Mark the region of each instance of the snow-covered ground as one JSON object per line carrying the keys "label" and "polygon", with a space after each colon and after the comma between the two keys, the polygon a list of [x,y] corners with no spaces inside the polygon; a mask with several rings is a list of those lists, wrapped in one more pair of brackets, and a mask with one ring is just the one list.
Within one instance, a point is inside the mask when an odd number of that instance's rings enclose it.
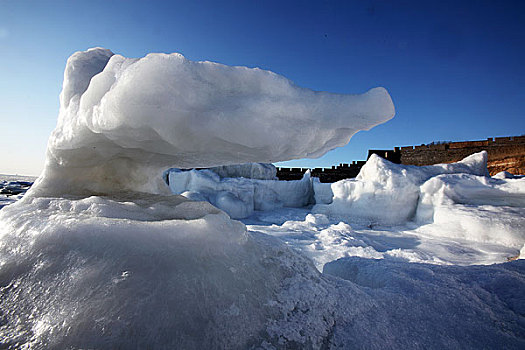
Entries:
{"label": "snow-covered ground", "polygon": [[[483,153],[457,164],[420,168],[392,165],[373,157],[359,178],[326,186],[309,180],[283,184],[252,168],[220,169],[203,177],[195,173],[185,182],[170,182],[171,189],[197,181],[187,197],[203,197],[226,210],[244,217],[248,227],[207,202],[169,193],[163,173],[167,167],[187,168],[314,157],[347,142],[354,133],[390,119],[395,109],[385,89],[375,88],[362,95],[342,95],[316,92],[295,86],[292,82],[269,71],[190,61],[178,54],[152,54],[140,59],[127,59],[102,48],[75,53],[68,61],[65,72],[59,120],[49,142],[44,173],[20,201],[0,209],[0,349],[113,349],[117,348],[194,349],[410,349],[523,349],[525,345],[525,259],[485,266],[468,264],[502,262],[516,255],[523,245],[523,179],[502,175],[492,179],[484,175]],[[225,177],[249,174],[262,175],[253,181]]]}
{"label": "snow-covered ground", "polygon": [[[321,272],[325,263],[344,257],[354,256],[375,259],[394,259],[419,263],[468,265],[501,263],[517,258],[525,241],[525,178],[504,173],[488,177],[486,152],[470,156],[458,163],[420,167],[397,165],[375,156],[371,157],[356,179],[343,180],[332,184],[320,183],[306,174],[301,181],[277,181],[269,174],[266,179],[250,179],[246,170],[244,176],[234,173],[220,176],[212,170],[170,171],[168,176],[171,190],[192,199],[208,201],[248,225],[248,229],[278,237],[313,260]],[[246,164],[247,169],[256,169],[262,165]]]}
{"label": "snow-covered ground", "polygon": [[[517,257],[520,250],[506,245],[473,241],[460,238],[443,237],[438,231],[443,228],[429,226],[422,226],[412,223],[401,226],[384,226],[378,225],[372,227],[357,223],[346,222],[338,219],[329,218],[323,214],[313,214],[309,208],[284,208],[268,212],[256,212],[253,216],[242,220],[250,231],[260,232],[277,237],[293,248],[300,251],[314,261],[317,268],[322,271],[324,264],[343,257],[353,257],[445,265],[465,265],[488,264],[506,262]],[[520,216],[524,213],[521,209]]]}

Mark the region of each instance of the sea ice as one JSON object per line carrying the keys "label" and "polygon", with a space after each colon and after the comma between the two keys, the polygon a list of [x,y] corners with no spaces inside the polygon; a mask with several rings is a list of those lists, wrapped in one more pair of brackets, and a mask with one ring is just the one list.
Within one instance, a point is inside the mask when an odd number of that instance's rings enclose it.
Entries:
{"label": "sea ice", "polygon": [[[492,178],[488,176],[486,166],[486,152],[470,156],[458,163],[419,167],[394,164],[376,156],[371,157],[357,178],[325,184],[313,179],[313,190],[316,204],[312,211],[307,210],[292,212],[257,213],[246,221],[250,230],[266,233],[280,238],[312,259],[320,271],[326,263],[338,258],[354,256],[378,259],[396,259],[410,262],[463,265],[500,263],[523,255],[523,246],[525,242],[525,177],[500,174]],[[329,221],[323,224],[313,224],[311,211],[315,218],[324,217]],[[345,224],[347,229],[332,230],[341,222]]]}
{"label": "sea ice", "polygon": [[348,95],[314,91],[296,86],[289,80],[272,72],[255,68],[233,67],[211,62],[193,62],[178,54],[151,54],[139,59],[128,59],[104,49],[96,48],[73,54],[66,65],[58,124],[49,141],[45,170],[34,190],[44,194],[68,194],[115,193],[121,191],[138,191],[152,193],[166,193],[167,189],[161,178],[162,171],[171,166],[181,168],[205,167],[252,162],[271,162],[308,157],[318,157],[330,150],[346,144],[357,131],[369,129],[394,117],[394,107],[388,92],[382,88],[374,88],[361,95]]}
{"label": "sea ice", "polygon": [[[265,172],[257,170],[254,178],[244,177],[230,177],[241,174],[248,175],[254,169],[260,169],[261,166],[245,165],[224,166],[216,170],[217,168],[197,170],[182,171],[178,169],[171,169],[168,174],[168,180],[171,191],[176,194],[181,194],[190,199],[205,200],[228,213],[234,219],[245,218],[253,214],[255,210],[272,210],[282,207],[303,207],[312,202],[313,192],[309,171],[305,174],[302,180],[290,181],[280,181],[276,179],[260,179],[260,177],[274,178],[271,174],[276,172],[269,171]],[[244,173],[240,171],[243,167],[250,170]],[[273,166],[266,165],[264,169],[272,169]],[[228,177],[222,177],[217,174],[221,174]]]}
{"label": "sea ice", "polygon": [[412,219],[415,215],[420,195],[420,186],[429,179],[440,174],[454,174],[461,173],[488,176],[486,151],[470,156],[459,162],[450,164],[440,164],[420,167],[416,166],[394,164],[374,154],[368,160],[355,179],[342,180],[331,184],[332,199],[328,200],[329,193],[326,185],[316,184],[315,190],[320,190],[322,194],[315,196],[321,200],[314,208],[314,212],[349,218],[370,223],[393,224],[400,224]]}
{"label": "sea ice", "polygon": [[205,202],[189,201],[180,196],[136,195],[124,195],[108,197],[63,198],[25,197],[22,201],[0,210],[0,311],[0,346],[7,348],[25,348],[30,347],[51,349],[80,348],[112,349],[117,348],[182,348],[186,349],[241,348],[283,342],[286,334],[288,341],[314,348],[320,348],[334,324],[334,287],[314,269],[309,260],[292,251],[274,238],[259,234],[248,233],[242,223],[229,219],[227,215]]}
{"label": "sea ice", "polygon": [[[189,168],[257,161],[267,162],[317,156],[346,143],[355,132],[372,127],[393,117],[394,109],[389,95],[384,88],[373,89],[362,95],[347,95],[318,92],[298,87],[288,80],[269,71],[187,60],[180,54],[152,54],[140,59],[127,59],[108,50],[98,48],[73,54],[66,65],[58,124],[49,141],[45,170],[24,198],[0,210],[0,348],[187,348],[322,347],[329,343],[335,324],[336,297],[335,286],[315,269],[310,261],[271,237],[246,231],[246,227],[206,202],[195,202],[178,195],[162,196],[169,191],[161,175],[167,167]],[[236,204],[225,193],[216,200],[227,207]]]}
{"label": "sea ice", "polygon": [[[406,261],[430,262],[432,249],[416,250],[422,245],[434,247],[438,237],[416,232],[442,223],[438,217],[446,208],[499,209],[511,231],[499,241],[517,246],[521,239],[514,229],[519,221],[522,183],[515,179],[487,180],[483,153],[456,164],[420,168],[395,166],[373,156],[354,185],[312,185],[309,174],[301,181],[286,183],[268,179],[270,173],[262,170],[260,179],[243,179],[248,169],[169,172],[170,188],[190,198],[206,198],[239,217],[255,209],[270,209],[283,205],[274,213],[258,211],[254,214],[282,222],[265,227],[277,238],[256,231],[264,225],[250,225],[250,230],[211,204],[170,194],[161,174],[169,167],[186,168],[273,161],[319,155],[346,142],[357,130],[369,128],[392,117],[394,109],[387,91],[379,87],[357,97],[301,89],[286,79],[268,71],[186,60],[181,54],[152,54],[140,59],[127,59],[100,48],[74,54],[67,63],[58,124],[50,139],[45,171],[22,200],[0,210],[0,348],[72,348],[299,349],[374,348],[496,348],[517,349],[525,347],[524,260],[493,266],[430,266]],[[404,221],[407,233],[374,226],[372,230],[350,220],[333,222],[336,215],[352,217],[352,206],[363,220]],[[308,202],[318,186],[326,214],[309,212],[303,208],[285,207]],[[317,271],[312,261],[319,267],[324,264],[324,274]],[[490,205],[483,202],[485,194],[490,194]],[[512,193],[511,199],[502,199],[500,194]],[[407,193],[394,193],[399,185]],[[456,236],[458,249],[465,249]],[[498,214],[487,221],[498,222]],[[477,242],[480,247],[494,242]],[[474,188],[459,188],[468,183]]]}

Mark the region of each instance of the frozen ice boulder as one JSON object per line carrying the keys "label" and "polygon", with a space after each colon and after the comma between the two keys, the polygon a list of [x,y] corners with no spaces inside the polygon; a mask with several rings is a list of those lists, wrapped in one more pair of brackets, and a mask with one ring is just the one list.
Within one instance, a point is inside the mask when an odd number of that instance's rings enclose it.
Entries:
{"label": "frozen ice boulder", "polygon": [[[276,239],[246,231],[246,227],[208,203],[191,201],[170,193],[161,175],[167,167],[188,168],[316,157],[337,146],[344,145],[357,130],[368,129],[391,118],[395,112],[389,94],[382,88],[373,89],[362,95],[346,95],[317,92],[295,86],[292,82],[272,72],[205,62],[191,62],[179,54],[152,54],[140,59],[127,59],[102,48],[72,54],[66,66],[58,124],[49,140],[45,170],[25,197],[0,211],[0,347],[49,349],[90,348],[104,349],[125,348],[241,349],[250,348],[321,348],[330,343],[335,331],[338,294],[331,280],[319,274],[311,262]],[[266,204],[286,193],[277,184],[274,191],[257,191],[241,177],[224,179],[210,170],[197,181],[217,196],[214,202],[241,217],[263,197]],[[282,198],[281,206],[309,197],[298,191],[299,197]],[[207,193],[190,191],[185,194],[198,199]],[[184,181],[192,182],[195,178],[191,173]],[[353,294],[357,289],[345,288]]]}
{"label": "frozen ice boulder", "polygon": [[[221,177],[212,169],[193,170],[187,171],[176,169],[169,169],[168,178],[170,190],[175,194],[181,194],[191,199],[203,199],[223,210],[235,219],[245,218],[253,214],[254,210],[271,210],[283,207],[302,207],[311,203],[313,193],[311,177],[308,171],[302,180],[291,181],[265,180],[240,177]],[[236,174],[232,170],[231,174]]]}
{"label": "frozen ice boulder", "polygon": [[417,231],[427,236],[440,236],[492,244],[499,244],[520,250],[525,240],[525,178],[505,175],[489,178],[487,170],[487,155],[485,151],[471,155],[458,163],[432,165],[420,167],[394,164],[373,154],[355,179],[343,180],[330,185],[333,194],[331,202],[326,198],[328,191],[323,184],[314,184],[316,202],[313,212],[367,224],[398,225],[411,221],[420,226]]}
{"label": "frozen ice boulder", "polygon": [[355,220],[372,223],[393,224],[403,223],[413,218],[415,214],[420,194],[420,186],[426,181],[436,175],[462,173],[484,176],[488,176],[487,165],[487,153],[483,151],[472,155],[457,163],[432,165],[428,166],[415,166],[396,164],[390,162],[374,154],[368,160],[355,179],[341,180],[330,185],[333,195],[332,202],[328,201],[325,194],[327,190],[318,184],[314,189],[322,190],[323,195],[315,195],[322,201],[314,207],[314,212],[343,217],[349,217]]}
{"label": "frozen ice boulder", "polygon": [[233,67],[211,62],[196,62],[188,60],[180,54],[151,54],[139,59],[129,59],[102,48],[96,48],[73,54],[68,60],[65,72],[58,124],[49,141],[45,170],[32,192],[42,194],[65,193],[112,193],[131,190],[152,193],[165,193],[167,189],[161,178],[162,171],[169,166],[180,168],[208,167],[251,162],[271,162],[308,157],[318,157],[332,149],[346,144],[357,131],[369,129],[392,118],[395,111],[390,96],[384,88],[374,88],[361,95],[348,95],[314,91],[296,86],[289,80],[272,72],[255,68]]}

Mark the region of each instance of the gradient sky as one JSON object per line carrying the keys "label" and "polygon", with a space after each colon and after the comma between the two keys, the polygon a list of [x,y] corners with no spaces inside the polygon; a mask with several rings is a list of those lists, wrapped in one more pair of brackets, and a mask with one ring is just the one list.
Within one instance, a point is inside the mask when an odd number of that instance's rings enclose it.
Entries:
{"label": "gradient sky", "polygon": [[361,93],[373,87],[383,86],[389,90],[396,107],[394,119],[367,132],[359,132],[347,146],[333,151],[318,159],[286,162],[291,166],[329,166],[343,162],[365,159],[369,148],[386,148],[448,140],[473,140],[496,136],[520,135],[525,133],[525,1],[210,1],[73,1],[48,1],[0,0],[0,121],[2,129],[0,173],[38,175],[44,164],[46,141],[56,122],[65,61],[75,51],[101,45],[127,57],[140,57],[150,52],[179,52],[193,60],[209,60],[231,65],[241,65],[272,70],[309,89],[343,93]]}

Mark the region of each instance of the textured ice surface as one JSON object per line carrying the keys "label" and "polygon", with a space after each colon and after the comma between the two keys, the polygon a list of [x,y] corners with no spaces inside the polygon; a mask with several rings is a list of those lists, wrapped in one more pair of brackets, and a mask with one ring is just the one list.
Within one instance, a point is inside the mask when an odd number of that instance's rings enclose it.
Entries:
{"label": "textured ice surface", "polygon": [[188,201],[181,196],[121,196],[109,198],[96,196],[85,198],[27,198],[0,211],[0,310],[0,346],[7,348],[30,347],[52,349],[79,348],[113,349],[118,348],[175,348],[194,349],[247,348],[265,343],[278,345],[286,340],[318,349],[329,336],[334,323],[335,289],[313,267],[310,261],[287,248],[274,238],[258,234],[248,234],[243,224],[232,220],[208,203]]}
{"label": "textured ice surface", "polygon": [[163,171],[170,166],[181,168],[205,167],[250,162],[271,162],[308,157],[318,157],[332,149],[346,144],[357,131],[366,130],[393,117],[394,108],[388,92],[382,88],[374,88],[361,95],[348,95],[314,91],[296,86],[289,80],[272,72],[255,68],[233,67],[211,62],[196,62],[188,60],[179,54],[151,54],[139,59],[128,59],[104,49],[97,48],[73,54],[68,60],[65,72],[58,125],[49,140],[46,168],[34,190],[43,194],[64,193],[113,193],[125,190],[131,190],[152,193],[165,193],[167,189],[160,178]]}
{"label": "textured ice surface", "polygon": [[420,194],[420,186],[431,177],[441,174],[449,174],[462,173],[488,176],[487,167],[487,155],[485,151],[477,154],[470,156],[459,162],[450,164],[440,164],[423,167],[394,164],[374,154],[368,160],[355,179],[341,180],[330,185],[334,197],[329,202],[326,185],[317,184],[316,189],[320,190],[322,194],[315,196],[320,198],[319,205],[314,206],[314,212],[344,217],[351,217],[352,219],[376,223],[394,224],[403,223],[413,218],[415,214]]}
{"label": "textured ice surface", "polygon": [[[478,213],[475,209],[469,213],[460,211],[447,228],[442,223],[422,224],[411,222],[401,225],[369,225],[313,213],[308,208],[283,208],[274,211],[266,212],[258,212],[243,221],[250,231],[260,232],[277,237],[312,260],[320,272],[326,263],[342,257],[358,257],[376,259],[390,259],[413,263],[424,263],[444,265],[469,265],[490,264],[506,262],[518,256],[525,240],[521,238],[516,226],[501,237],[502,230],[494,232],[492,239],[486,240],[481,239],[490,231],[485,229],[476,236],[475,226],[469,231],[472,236],[467,236],[457,225],[462,220],[466,223],[476,223],[476,215],[488,213]],[[504,222],[505,218],[512,217],[515,223],[523,220],[519,213],[508,212],[502,207],[494,207],[492,213],[493,227],[498,221],[494,218],[500,213],[503,218],[498,222]],[[490,220],[480,217],[478,227]],[[515,244],[507,244],[510,237]],[[462,219],[461,214],[467,217]]]}
{"label": "textured ice surface", "polygon": [[[220,177],[215,169],[182,171],[177,169],[171,169],[168,175],[170,190],[176,194],[181,194],[189,199],[206,200],[227,213],[233,218],[245,218],[253,214],[254,210],[271,210],[282,207],[303,207],[312,202],[313,191],[309,171],[302,180],[292,181],[267,180],[255,178],[239,177]],[[230,167],[222,167],[218,172],[224,175],[235,175],[243,173],[234,168],[226,171]],[[265,173],[258,170],[255,177],[271,177],[269,172]],[[249,170],[253,168],[246,166]],[[244,174],[248,176],[248,171]]]}
{"label": "textured ice surface", "polygon": [[[525,324],[525,308],[523,296],[525,269],[523,260],[493,267],[435,267],[392,259],[374,260],[355,258],[331,262],[325,268],[326,274],[319,274],[306,257],[285,246],[281,240],[255,232],[247,232],[243,224],[231,220],[223,213],[205,202],[191,202],[177,196],[126,196],[75,198],[25,198],[20,202],[0,210],[0,276],[1,308],[0,343],[5,348],[44,348],[48,349],[81,348],[183,348],[187,349],[258,348],[386,348],[478,348],[482,347],[518,349],[524,346]],[[323,244],[335,246],[342,233],[350,229],[347,224],[330,224],[326,217],[310,215],[304,225],[327,227],[319,231]],[[305,230],[296,223],[288,223],[289,229]]]}
{"label": "textured ice surface", "polygon": [[[359,286],[373,301],[367,311],[362,305],[363,313],[337,324],[341,331],[334,335],[334,343],[345,344],[345,348],[368,349],[390,348],[397,349],[517,349],[525,347],[525,301],[523,294],[525,287],[525,261],[489,266],[440,266],[421,264],[408,264],[400,261],[347,258],[329,263],[325,267],[324,272],[352,282]],[[361,302],[366,305],[367,297],[361,297]]]}

